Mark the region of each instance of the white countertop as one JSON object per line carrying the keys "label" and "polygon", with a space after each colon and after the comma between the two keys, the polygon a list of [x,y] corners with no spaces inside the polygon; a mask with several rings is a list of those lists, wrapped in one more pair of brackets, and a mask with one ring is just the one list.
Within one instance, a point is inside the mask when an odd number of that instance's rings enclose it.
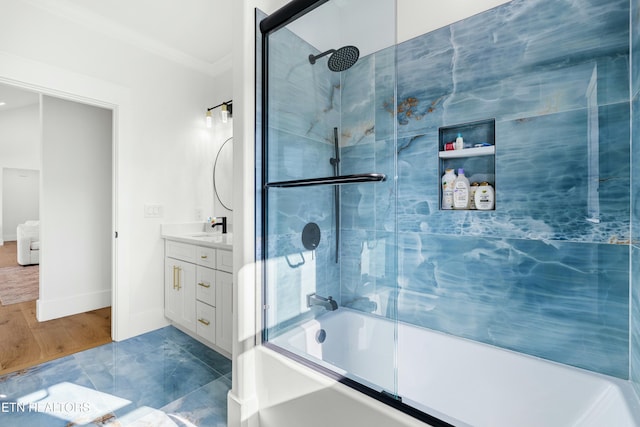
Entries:
{"label": "white countertop", "polygon": [[161,224],[161,237],[165,239],[180,242],[194,244],[201,246],[228,250],[232,250],[232,233],[223,234],[219,231],[215,230],[208,230],[208,223],[197,223],[173,224]]}

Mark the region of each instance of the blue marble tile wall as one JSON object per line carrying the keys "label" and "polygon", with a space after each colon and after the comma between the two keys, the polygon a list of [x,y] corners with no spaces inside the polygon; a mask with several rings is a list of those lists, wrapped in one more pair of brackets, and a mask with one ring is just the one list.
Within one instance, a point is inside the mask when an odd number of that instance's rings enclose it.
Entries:
{"label": "blue marble tile wall", "polygon": [[640,21],[640,0],[631,0],[631,25],[632,63],[631,67],[632,73],[631,83],[632,107],[632,186],[631,197],[632,227],[631,272],[632,276],[631,309],[631,350],[630,377],[638,395],[640,395]]}
{"label": "blue marble tile wall", "polygon": [[341,196],[341,239],[340,268],[341,298],[343,305],[368,312],[387,313],[392,306],[388,304],[388,299],[380,296],[392,289],[397,279],[396,210],[397,196],[397,182],[394,178],[398,171],[396,159],[395,115],[388,112],[389,107],[393,112],[393,102],[396,83],[395,49],[388,49],[362,58],[352,68],[342,74],[341,110],[342,114],[341,174],[382,173],[387,177],[384,182],[342,186],[340,190]]}
{"label": "blue marble tile wall", "polygon": [[[382,191],[355,187],[343,191],[343,235],[342,300],[368,312],[372,305],[359,303],[364,295],[378,304],[377,314],[390,315],[396,298],[399,320],[622,378],[629,378],[629,256],[631,236],[629,50],[629,0],[516,0],[367,57],[343,75],[342,102],[353,97],[372,100],[373,109],[342,110],[343,135],[351,137],[343,151],[344,169],[361,170],[378,161],[381,167],[397,154],[397,186],[389,185]],[[495,212],[439,210],[438,128],[485,119],[496,119]],[[377,58],[392,56],[397,58],[397,108],[388,81],[394,70]],[[364,253],[384,256],[386,272],[363,266]],[[387,251],[364,250],[363,235],[382,242]],[[394,197],[397,201],[397,247],[388,243],[393,226]],[[375,220],[376,216],[389,214],[389,221]],[[401,291],[395,292],[394,268]],[[388,261],[397,248],[397,264]],[[473,162],[460,165],[473,172]],[[397,122],[388,120],[397,112]]]}
{"label": "blue marble tile wall", "polygon": [[[318,50],[285,27],[269,36],[269,79],[268,182],[293,180],[334,175],[330,159],[334,154],[334,127],[340,126],[340,75],[332,72],[324,64],[310,65],[308,58],[309,54],[319,54]],[[267,265],[267,302],[270,307],[267,317],[271,337],[292,322],[317,313],[307,311],[305,295],[313,292],[339,300],[339,271],[335,259],[335,233],[333,187],[303,187],[299,188],[269,188],[267,202],[268,210],[266,251]],[[321,239],[316,251],[308,251],[302,244],[301,234],[305,225],[312,222],[320,227]]]}

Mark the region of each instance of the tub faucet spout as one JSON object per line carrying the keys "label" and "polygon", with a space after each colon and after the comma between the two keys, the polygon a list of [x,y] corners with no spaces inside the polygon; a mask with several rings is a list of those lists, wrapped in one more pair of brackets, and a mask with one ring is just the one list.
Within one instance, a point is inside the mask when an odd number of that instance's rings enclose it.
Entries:
{"label": "tub faucet spout", "polygon": [[333,311],[337,309],[338,305],[336,301],[330,296],[327,299],[314,293],[307,295],[307,307],[317,306],[321,306],[325,308],[325,309],[329,311]]}

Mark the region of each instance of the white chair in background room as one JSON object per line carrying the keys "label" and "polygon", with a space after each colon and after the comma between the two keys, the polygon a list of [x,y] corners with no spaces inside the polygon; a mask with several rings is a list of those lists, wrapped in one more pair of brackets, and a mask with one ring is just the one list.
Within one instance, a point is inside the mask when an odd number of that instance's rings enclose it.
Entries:
{"label": "white chair in background room", "polygon": [[27,221],[23,224],[19,224],[17,227],[17,260],[20,265],[24,265],[39,264],[39,248],[40,244],[39,239],[39,221]]}

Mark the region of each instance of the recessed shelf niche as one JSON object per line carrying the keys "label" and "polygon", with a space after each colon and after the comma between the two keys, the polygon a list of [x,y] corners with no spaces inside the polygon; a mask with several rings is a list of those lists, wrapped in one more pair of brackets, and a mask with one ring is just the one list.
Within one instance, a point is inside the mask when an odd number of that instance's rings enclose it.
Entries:
{"label": "recessed shelf niche", "polygon": [[[441,184],[441,179],[446,169],[453,169],[457,173],[459,168],[464,169],[465,175],[469,180],[470,184],[475,182],[480,183],[487,182],[493,187],[496,195],[494,200],[497,199],[497,191],[495,187],[495,119],[479,121],[441,127],[439,129],[439,177],[438,182]],[[457,150],[448,150],[447,144],[455,142],[458,134],[462,136],[465,148]],[[439,184],[439,206],[442,211],[442,186]]]}

